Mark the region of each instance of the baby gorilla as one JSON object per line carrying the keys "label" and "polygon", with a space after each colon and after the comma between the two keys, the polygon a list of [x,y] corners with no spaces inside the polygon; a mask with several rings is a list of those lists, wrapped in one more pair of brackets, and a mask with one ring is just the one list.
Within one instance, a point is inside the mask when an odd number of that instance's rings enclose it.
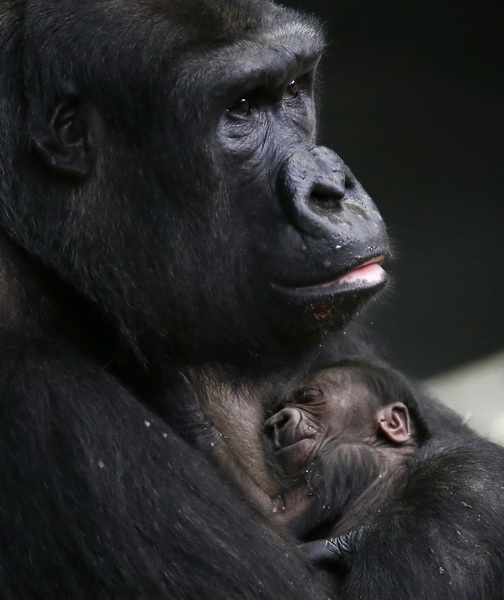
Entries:
{"label": "baby gorilla", "polygon": [[[314,523],[319,534],[338,536],[356,531],[366,516],[382,503],[396,479],[403,477],[417,450],[417,417],[413,420],[409,414],[416,412],[415,398],[404,380],[395,372],[358,361],[345,361],[336,366],[316,372],[282,409],[266,421],[264,429],[266,436],[269,455],[287,477],[285,490],[278,501],[279,520],[283,521],[302,539],[313,533]],[[425,428],[420,423],[421,433],[425,436]]]}
{"label": "baby gorilla", "polygon": [[267,452],[285,479],[285,490],[274,502],[273,513],[304,543],[302,547],[313,562],[328,569],[337,591],[336,597],[348,599],[367,598],[371,589],[375,598],[389,598],[493,600],[504,598],[504,587],[501,573],[504,560],[504,450],[488,441],[476,438],[461,445],[460,440],[430,435],[417,410],[415,393],[401,375],[387,368],[359,360],[349,360],[313,374],[283,407],[267,420],[264,428]]}

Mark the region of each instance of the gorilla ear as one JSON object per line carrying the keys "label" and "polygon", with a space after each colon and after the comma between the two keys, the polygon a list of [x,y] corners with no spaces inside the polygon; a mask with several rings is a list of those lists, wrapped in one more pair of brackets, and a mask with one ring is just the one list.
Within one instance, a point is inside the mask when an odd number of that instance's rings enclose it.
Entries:
{"label": "gorilla ear", "polygon": [[378,428],[388,439],[397,444],[403,444],[407,442],[411,439],[410,426],[410,418],[408,408],[401,402],[396,402],[387,405],[378,411],[377,416]]}
{"label": "gorilla ear", "polygon": [[47,166],[61,174],[83,179],[89,175],[95,161],[96,152],[95,148],[93,130],[96,126],[96,117],[91,109],[75,99],[67,99],[57,106],[49,122],[32,136],[32,142],[38,155]]}

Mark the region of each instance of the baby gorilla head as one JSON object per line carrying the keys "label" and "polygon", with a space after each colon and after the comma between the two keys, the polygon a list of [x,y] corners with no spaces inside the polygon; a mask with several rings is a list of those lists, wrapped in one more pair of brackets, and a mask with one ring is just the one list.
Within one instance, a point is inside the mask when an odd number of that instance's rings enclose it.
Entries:
{"label": "baby gorilla head", "polygon": [[335,441],[346,443],[358,441],[377,447],[389,446],[395,448],[406,444],[411,445],[414,439],[410,411],[415,405],[413,394],[399,376],[390,370],[359,360],[350,360],[311,374],[302,387],[298,389],[279,411],[265,422],[265,432],[276,459],[287,473],[292,474],[302,469]]}
{"label": "baby gorilla head", "polygon": [[284,518],[301,537],[322,522],[330,523],[330,531],[341,531],[355,526],[363,511],[375,506],[403,471],[417,447],[418,433],[423,434],[417,417],[414,394],[401,376],[392,370],[360,360],[348,360],[311,374],[305,382],[281,408],[266,421],[264,429],[267,448],[274,464],[278,465],[288,477],[285,495]]}

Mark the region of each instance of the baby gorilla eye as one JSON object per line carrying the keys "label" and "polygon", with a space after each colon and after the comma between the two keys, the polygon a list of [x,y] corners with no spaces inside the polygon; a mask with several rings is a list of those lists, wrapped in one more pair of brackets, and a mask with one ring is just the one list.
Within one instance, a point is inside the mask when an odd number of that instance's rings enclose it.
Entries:
{"label": "baby gorilla eye", "polygon": [[251,102],[246,98],[241,98],[234,103],[234,104],[227,108],[227,114],[236,117],[241,118],[249,116],[251,112]]}
{"label": "baby gorilla eye", "polygon": [[286,87],[283,93],[283,100],[289,100],[298,97],[301,92],[301,84],[296,80],[292,80]]}
{"label": "baby gorilla eye", "polygon": [[323,391],[319,388],[312,388],[309,387],[305,388],[301,388],[294,392],[294,401],[298,403],[306,403],[314,401],[320,399],[323,395]]}

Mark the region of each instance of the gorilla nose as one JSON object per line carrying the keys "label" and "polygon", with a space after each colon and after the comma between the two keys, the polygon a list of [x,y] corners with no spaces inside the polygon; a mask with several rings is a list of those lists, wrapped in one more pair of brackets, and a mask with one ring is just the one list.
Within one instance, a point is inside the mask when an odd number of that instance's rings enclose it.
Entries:
{"label": "gorilla nose", "polygon": [[299,411],[293,408],[284,408],[265,422],[264,429],[265,434],[269,437],[273,447],[276,450],[288,445],[291,441],[292,435],[299,424],[301,418]]}
{"label": "gorilla nose", "polygon": [[341,200],[345,197],[346,191],[352,188],[355,183],[354,178],[340,157],[327,147],[317,146],[307,150],[300,150],[291,155],[284,165],[280,175],[281,196],[286,215],[297,228],[309,234],[316,233],[317,216],[323,216],[333,215],[341,209]]}

